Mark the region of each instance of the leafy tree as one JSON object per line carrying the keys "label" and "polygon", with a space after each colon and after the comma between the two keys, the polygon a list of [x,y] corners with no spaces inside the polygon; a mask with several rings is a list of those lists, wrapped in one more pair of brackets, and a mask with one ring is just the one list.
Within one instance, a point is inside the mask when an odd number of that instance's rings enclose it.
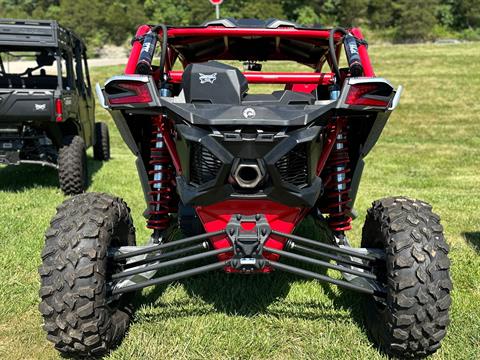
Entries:
{"label": "leafy tree", "polygon": [[456,2],[456,0],[441,0],[436,10],[436,17],[438,21],[439,25],[446,27],[453,27],[455,21],[454,14],[453,10]]}
{"label": "leafy tree", "polygon": [[163,23],[173,25],[179,25],[198,24],[203,22],[207,19],[213,17],[214,12],[214,8],[208,1],[188,0],[164,0],[160,1],[156,0],[146,0],[144,6],[145,12],[152,23]]}
{"label": "leafy tree", "polygon": [[295,11],[295,13],[297,17],[296,21],[301,24],[304,25],[311,25],[320,24],[321,22],[320,16],[317,13],[311,6],[304,6]]}
{"label": "leafy tree", "polygon": [[397,24],[396,41],[421,41],[430,40],[433,29],[437,21],[435,15],[435,11],[438,4],[437,0],[425,0],[421,2],[413,2],[409,0],[398,0],[398,6],[399,16]]}
{"label": "leafy tree", "polygon": [[264,0],[246,0],[242,1],[225,1],[221,8],[225,10],[221,16],[225,16],[239,18],[256,18],[260,19],[277,18],[282,19],[287,17],[284,12],[282,4],[280,1]]}
{"label": "leafy tree", "polygon": [[334,3],[337,11],[339,24],[346,27],[357,26],[365,22],[365,18],[367,13],[368,0],[336,0]]}
{"label": "leafy tree", "polygon": [[374,29],[385,29],[383,28],[394,26],[396,17],[396,7],[394,2],[381,0],[370,0],[367,7],[368,19],[368,24]]}
{"label": "leafy tree", "polygon": [[457,0],[453,2],[452,6],[454,14],[456,27],[460,29],[475,28],[480,28],[480,0]]}

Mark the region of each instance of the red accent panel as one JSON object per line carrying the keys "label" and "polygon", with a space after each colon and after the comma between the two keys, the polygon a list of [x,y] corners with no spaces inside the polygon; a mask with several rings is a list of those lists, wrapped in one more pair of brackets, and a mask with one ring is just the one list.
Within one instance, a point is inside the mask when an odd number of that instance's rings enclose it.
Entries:
{"label": "red accent panel", "polygon": [[[249,83],[253,84],[257,83],[262,84],[284,84],[288,83],[299,84],[315,84],[315,87],[319,85],[331,85],[333,78],[333,73],[318,73],[300,72],[286,73],[278,72],[280,73],[272,72],[243,72]],[[168,74],[169,78],[172,83],[182,83],[183,71],[170,71]]]}
{"label": "red accent panel", "polygon": [[[372,67],[366,46],[362,44],[358,46],[359,54],[363,68],[364,72],[364,76],[369,77],[375,77],[375,74]],[[353,35],[359,39],[362,40],[364,39],[363,35],[360,29],[358,28],[353,28],[350,30]]]}
{"label": "red accent panel", "polygon": [[[137,64],[142,47],[142,45],[139,41],[135,41],[133,44],[132,48],[127,65],[126,66],[125,71],[124,69],[125,74],[133,74],[135,73]],[[139,37],[145,35],[149,30],[150,32],[150,26],[146,25],[141,25],[137,30],[135,37]]]}
{"label": "red accent panel", "polygon": [[[213,205],[196,207],[196,211],[207,232],[212,232],[225,229],[232,216],[236,214],[247,215],[264,214],[266,217],[272,229],[286,233],[291,233],[297,224],[302,220],[306,213],[305,208],[299,207],[289,207],[285,205],[267,200],[228,200]],[[272,236],[266,241],[265,246],[280,250],[284,248],[285,240],[279,237]],[[219,249],[229,247],[230,243],[226,236],[210,240],[215,249]],[[233,253],[222,254],[218,257],[219,261],[230,259]],[[278,260],[279,256],[274,254],[265,253],[264,255],[267,259],[274,260]],[[271,267],[265,267],[261,272],[271,272]],[[231,272],[236,271],[230,267],[226,267],[224,271]]]}

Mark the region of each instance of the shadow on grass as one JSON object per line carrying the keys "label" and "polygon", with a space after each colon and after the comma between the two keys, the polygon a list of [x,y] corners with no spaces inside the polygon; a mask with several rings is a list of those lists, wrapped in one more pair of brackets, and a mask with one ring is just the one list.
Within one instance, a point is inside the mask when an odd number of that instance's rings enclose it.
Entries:
{"label": "shadow on grass", "polygon": [[480,253],[480,232],[464,232],[463,235],[466,240],[466,242],[472,246],[477,253]]}
{"label": "shadow on grass", "polygon": [[291,283],[295,280],[286,274],[258,274],[250,275],[234,274],[216,273],[209,276],[198,279],[190,279],[183,282],[185,288],[189,295],[200,298],[204,301],[212,305],[218,311],[231,315],[251,316],[266,312],[269,305],[278,300],[282,300],[288,295]]}
{"label": "shadow on grass", "polygon": [[[0,190],[10,192],[22,192],[36,187],[49,188],[55,188],[59,187],[58,176],[57,170],[50,167],[38,165],[23,164],[19,165],[4,166],[0,167]],[[88,168],[89,184],[91,184],[93,176],[102,168],[103,162],[95,160],[89,156],[88,161]]]}

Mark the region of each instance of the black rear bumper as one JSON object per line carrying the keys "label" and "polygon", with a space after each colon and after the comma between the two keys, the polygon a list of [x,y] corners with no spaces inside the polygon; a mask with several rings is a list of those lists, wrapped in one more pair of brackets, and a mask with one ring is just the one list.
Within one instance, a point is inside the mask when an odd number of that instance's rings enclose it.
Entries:
{"label": "black rear bumper", "polygon": [[[183,171],[182,175],[177,177],[177,190],[183,203],[193,205],[207,205],[228,199],[266,199],[292,206],[304,206],[313,207],[323,190],[322,180],[316,173],[316,166],[323,146],[320,125],[286,132],[279,128],[271,132],[261,132],[262,136],[251,136],[252,133],[231,133],[220,127],[216,128],[214,137],[211,132],[198,127],[177,124],[177,147]],[[251,189],[240,189],[232,179],[232,174],[243,161],[255,161],[264,169],[265,175],[260,185]]]}

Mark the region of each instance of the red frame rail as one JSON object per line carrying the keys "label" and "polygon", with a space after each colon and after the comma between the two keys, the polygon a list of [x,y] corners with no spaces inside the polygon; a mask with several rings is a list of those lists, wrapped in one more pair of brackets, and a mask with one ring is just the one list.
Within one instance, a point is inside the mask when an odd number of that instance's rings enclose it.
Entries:
{"label": "red frame rail", "polygon": [[[289,83],[300,84],[310,84],[327,85],[332,84],[334,75],[333,73],[324,73],[294,72],[290,73],[284,72],[244,72],[244,74],[250,84],[285,84]],[[168,77],[171,83],[182,83],[183,71],[168,71]]]}

